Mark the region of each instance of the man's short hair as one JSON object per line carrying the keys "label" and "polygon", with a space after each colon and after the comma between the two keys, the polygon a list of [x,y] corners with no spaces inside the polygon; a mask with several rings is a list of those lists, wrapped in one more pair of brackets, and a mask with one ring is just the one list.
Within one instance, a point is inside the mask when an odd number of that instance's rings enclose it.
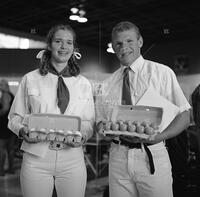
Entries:
{"label": "man's short hair", "polygon": [[115,35],[116,34],[120,32],[126,31],[132,29],[134,29],[138,36],[138,40],[141,36],[141,34],[139,28],[133,23],[128,21],[125,21],[121,22],[115,25],[112,30],[112,40]]}

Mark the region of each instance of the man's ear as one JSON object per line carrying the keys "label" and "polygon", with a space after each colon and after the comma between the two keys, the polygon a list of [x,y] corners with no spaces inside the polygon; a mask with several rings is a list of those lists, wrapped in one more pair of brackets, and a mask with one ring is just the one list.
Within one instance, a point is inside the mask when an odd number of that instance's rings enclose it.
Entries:
{"label": "man's ear", "polygon": [[138,46],[141,48],[143,45],[143,39],[141,35],[138,41]]}

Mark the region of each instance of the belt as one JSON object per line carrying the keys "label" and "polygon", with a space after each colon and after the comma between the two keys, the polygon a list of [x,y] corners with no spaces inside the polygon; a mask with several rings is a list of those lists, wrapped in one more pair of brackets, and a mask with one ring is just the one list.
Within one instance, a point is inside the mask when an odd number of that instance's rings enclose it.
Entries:
{"label": "belt", "polygon": [[[125,140],[121,139],[119,141],[114,139],[111,141],[116,144],[122,145],[128,147],[130,149],[139,149],[143,146],[142,145],[141,143],[131,143]],[[144,148],[147,154],[149,161],[150,170],[151,174],[154,174],[155,170],[155,168],[152,155],[150,149],[147,147],[151,145],[152,144],[143,144],[144,146]]]}
{"label": "belt", "polygon": [[51,150],[61,150],[66,148],[67,146],[67,144],[60,142],[54,141],[50,141],[49,148]]}

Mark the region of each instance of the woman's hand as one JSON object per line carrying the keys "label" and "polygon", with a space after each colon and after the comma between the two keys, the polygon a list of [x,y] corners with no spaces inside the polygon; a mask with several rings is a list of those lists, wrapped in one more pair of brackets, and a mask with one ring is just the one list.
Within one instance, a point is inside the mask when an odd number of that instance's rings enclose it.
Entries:
{"label": "woman's hand", "polygon": [[64,143],[71,147],[75,148],[80,147],[84,144],[86,143],[86,139],[87,139],[85,135],[82,135],[79,139],[79,135],[77,138],[75,137],[70,136],[65,138]]}
{"label": "woman's hand", "polygon": [[21,138],[28,143],[37,143],[41,141],[40,139],[34,138],[29,138],[29,131],[28,127],[25,126],[23,127],[19,130],[19,137]]}

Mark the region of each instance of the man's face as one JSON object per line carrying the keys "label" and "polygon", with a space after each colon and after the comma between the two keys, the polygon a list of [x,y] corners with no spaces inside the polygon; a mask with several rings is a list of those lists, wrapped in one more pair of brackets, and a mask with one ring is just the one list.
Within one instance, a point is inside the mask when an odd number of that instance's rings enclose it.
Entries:
{"label": "man's face", "polygon": [[140,55],[140,48],[141,48],[143,44],[143,40],[141,36],[138,39],[138,36],[134,29],[130,29],[125,31],[116,33],[113,37],[112,40],[112,46],[121,64],[125,66],[130,66]]}

